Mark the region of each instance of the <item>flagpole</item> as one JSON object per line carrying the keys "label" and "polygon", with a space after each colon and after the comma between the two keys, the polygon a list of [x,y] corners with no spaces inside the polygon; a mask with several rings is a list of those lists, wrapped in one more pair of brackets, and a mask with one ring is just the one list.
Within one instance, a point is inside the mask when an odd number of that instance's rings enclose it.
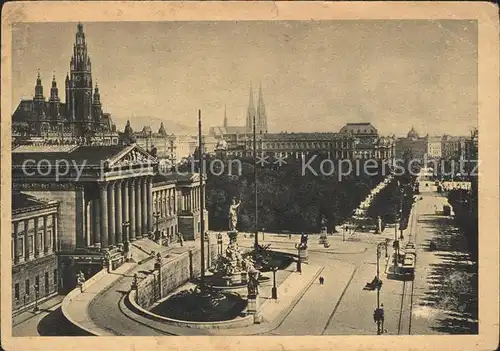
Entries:
{"label": "flagpole", "polygon": [[205,241],[204,208],[204,199],[203,176],[204,176],[203,161],[202,133],[201,114],[201,109],[198,112],[199,122],[198,120],[199,137],[198,156],[200,164],[199,171],[200,181],[199,179],[200,191],[199,190],[200,198],[200,225],[201,257],[201,269],[200,284],[200,288],[204,288],[205,280],[205,260],[204,249]]}
{"label": "flagpole", "polygon": [[254,249],[257,250],[259,246],[258,239],[258,210],[257,179],[257,169],[256,142],[256,117],[254,113],[253,118],[253,148],[254,170],[254,185],[255,207],[255,236]]}

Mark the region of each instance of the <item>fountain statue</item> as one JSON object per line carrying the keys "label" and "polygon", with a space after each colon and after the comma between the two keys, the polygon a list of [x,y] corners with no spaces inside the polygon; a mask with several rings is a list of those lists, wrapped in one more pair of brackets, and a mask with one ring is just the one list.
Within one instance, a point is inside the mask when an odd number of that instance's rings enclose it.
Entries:
{"label": "fountain statue", "polygon": [[229,230],[232,231],[237,231],[237,227],[238,215],[237,210],[241,203],[241,201],[237,204],[235,199],[233,199],[229,209]]}
{"label": "fountain statue", "polygon": [[248,273],[250,270],[259,272],[254,268],[254,263],[250,257],[243,257],[237,241],[238,234],[237,227],[237,210],[241,204],[241,202],[237,203],[235,199],[233,199],[229,209],[229,217],[228,215],[229,229],[228,233],[229,238],[229,242],[224,255],[219,255],[215,266],[214,275],[221,276],[227,286],[233,286],[247,283],[248,279]]}

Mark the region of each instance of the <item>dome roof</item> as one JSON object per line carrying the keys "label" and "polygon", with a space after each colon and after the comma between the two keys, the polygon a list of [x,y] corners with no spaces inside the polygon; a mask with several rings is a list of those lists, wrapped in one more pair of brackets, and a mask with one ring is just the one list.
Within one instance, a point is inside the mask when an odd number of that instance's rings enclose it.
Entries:
{"label": "dome roof", "polygon": [[418,138],[419,136],[417,132],[415,130],[413,126],[412,126],[411,130],[408,132],[407,137],[410,138]]}

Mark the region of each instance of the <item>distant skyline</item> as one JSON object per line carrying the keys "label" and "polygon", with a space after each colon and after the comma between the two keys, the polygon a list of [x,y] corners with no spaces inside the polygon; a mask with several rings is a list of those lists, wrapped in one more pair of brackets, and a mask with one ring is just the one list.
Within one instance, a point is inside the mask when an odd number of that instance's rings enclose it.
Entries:
{"label": "distant skyline", "polygon": [[[269,132],[337,132],[345,123],[370,122],[384,135],[405,135],[413,126],[420,135],[431,134],[468,135],[477,124],[477,25],[475,21],[372,20],[368,21],[298,21],[155,22],[83,23],[92,64],[93,81],[99,85],[104,112],[110,112],[118,128],[122,130],[128,119],[136,131],[149,124],[156,131],[161,120],[168,125],[187,126],[190,133],[196,126],[198,109],[202,110],[205,134],[211,126],[222,125],[226,106],[229,125],[244,125],[251,83],[255,102],[261,82],[268,119]],[[64,102],[64,81],[73,49],[77,23],[25,23],[13,25],[13,79],[12,110],[16,108],[21,98],[32,99],[38,67],[42,78],[45,96],[49,97],[53,71],[56,76],[60,97]]]}

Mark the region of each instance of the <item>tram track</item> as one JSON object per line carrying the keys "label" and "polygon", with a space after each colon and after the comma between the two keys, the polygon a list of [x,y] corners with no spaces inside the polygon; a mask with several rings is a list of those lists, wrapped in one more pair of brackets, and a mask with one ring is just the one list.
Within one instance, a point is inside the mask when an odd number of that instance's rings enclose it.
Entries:
{"label": "tram track", "polygon": [[[402,286],[401,299],[399,313],[398,327],[397,334],[400,335],[411,335],[411,330],[413,306],[414,286],[415,272],[410,280],[404,279]],[[417,224],[420,216],[417,214],[418,200],[411,214],[410,230],[409,233],[408,242],[412,242],[415,243],[415,248],[418,252],[416,243],[417,235]],[[415,271],[417,268],[418,254],[415,257]]]}

